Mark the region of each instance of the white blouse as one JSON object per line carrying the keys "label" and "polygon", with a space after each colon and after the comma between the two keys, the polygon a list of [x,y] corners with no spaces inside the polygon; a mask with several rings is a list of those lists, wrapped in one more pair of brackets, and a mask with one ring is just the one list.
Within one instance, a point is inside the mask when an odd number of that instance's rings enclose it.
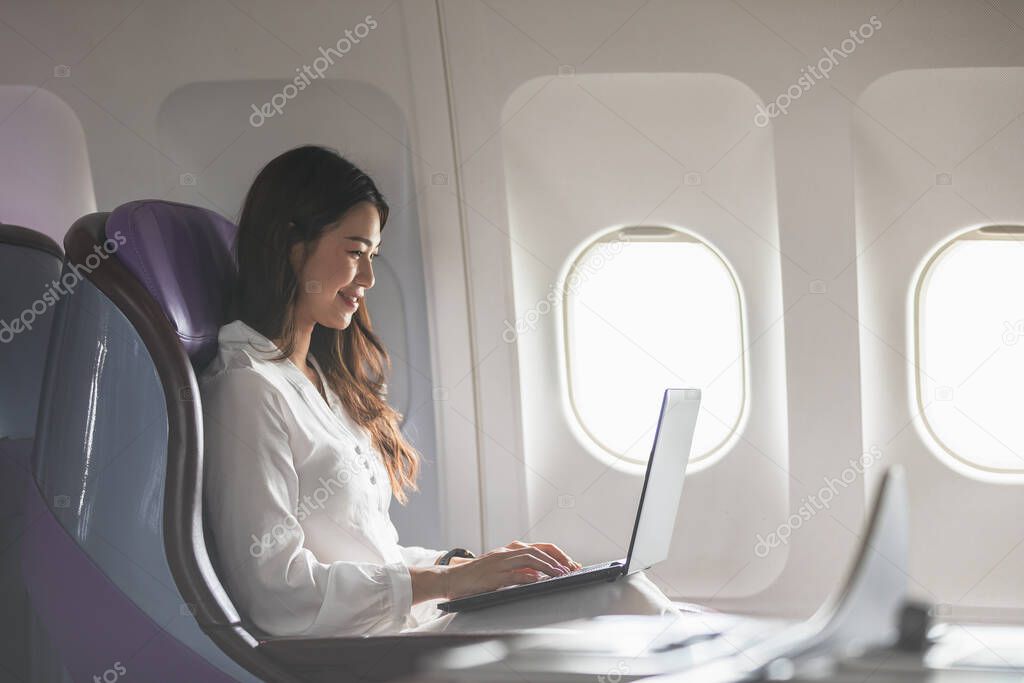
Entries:
{"label": "white blouse", "polygon": [[[205,462],[204,501],[224,584],[240,612],[271,635],[346,636],[386,634],[420,626],[440,614],[433,599],[413,606],[409,566],[432,565],[444,551],[398,545],[398,534],[388,514],[392,490],[381,455],[372,447],[369,433],[350,418],[336,394],[323,382],[330,400],[330,408],[305,374],[289,360],[271,361],[280,352],[272,342],[239,319],[219,329],[219,355],[199,377],[204,413]],[[317,372],[324,376],[310,355]]]}

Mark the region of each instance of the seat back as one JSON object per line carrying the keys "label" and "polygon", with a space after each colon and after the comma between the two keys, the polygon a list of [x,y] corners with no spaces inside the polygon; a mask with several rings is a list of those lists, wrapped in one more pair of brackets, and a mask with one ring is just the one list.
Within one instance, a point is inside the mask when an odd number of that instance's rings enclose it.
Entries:
{"label": "seat back", "polygon": [[[169,401],[177,398],[176,409],[168,409],[170,435],[181,443],[175,489],[179,497],[173,503],[177,519],[174,529],[169,529],[168,541],[177,548],[171,555],[175,571],[195,601],[201,622],[216,627],[241,624],[242,620],[220,582],[212,536],[205,524],[202,493],[202,413],[195,375],[216,355],[219,328],[224,324],[227,306],[238,271],[232,251],[237,227],[218,213],[197,207],[165,201],[143,200],[124,204],[110,214],[104,232],[127,247],[117,251],[117,261],[133,277],[164,316],[162,320],[152,309],[147,332],[158,355],[155,361],[166,368],[161,378]],[[173,336],[192,367],[184,364]],[[133,297],[144,301],[143,292],[135,291]]]}
{"label": "seat back", "polygon": [[216,333],[233,274],[230,244],[235,229],[223,217],[195,207],[154,200],[128,203],[109,214],[92,214],[77,221],[65,237],[66,269],[83,277],[70,296],[58,303],[51,361],[43,388],[42,432],[33,457],[39,495],[35,503],[43,524],[26,542],[25,569],[36,572],[35,591],[73,676],[89,680],[118,662],[141,680],[292,680],[258,651],[256,639],[243,627],[209,560],[202,521],[202,448],[201,407],[192,363],[207,360],[216,348]]}
{"label": "seat back", "polygon": [[40,388],[53,316],[52,308],[60,296],[59,276],[63,254],[58,245],[45,235],[23,227],[0,224],[0,314],[0,375],[4,379],[0,399],[0,438],[25,439],[34,436]]}
{"label": "seat back", "polygon": [[39,397],[53,317],[53,306],[60,295],[59,278],[63,253],[55,242],[41,233],[19,226],[0,224],[0,530],[0,579],[5,618],[0,628],[0,654],[5,670],[21,680],[37,680],[43,677],[27,655],[34,649],[42,652],[47,648],[34,631],[32,615],[19,565],[19,543],[29,521],[24,509],[25,492],[29,484],[28,464],[35,433]]}

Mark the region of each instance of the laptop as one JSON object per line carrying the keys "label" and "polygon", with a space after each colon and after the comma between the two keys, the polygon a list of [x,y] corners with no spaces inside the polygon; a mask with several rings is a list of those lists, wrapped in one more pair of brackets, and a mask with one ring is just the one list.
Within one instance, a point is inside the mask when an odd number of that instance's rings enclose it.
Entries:
{"label": "laptop", "polygon": [[[857,680],[889,674],[884,680],[892,680],[891,650],[872,650],[896,642],[901,611],[908,594],[909,502],[904,470],[895,464],[883,475],[853,562],[844,579],[814,615],[805,621],[754,618],[720,613],[670,615],[602,615],[500,634],[492,640],[463,645],[425,656],[417,680],[440,683],[530,681],[537,683],[593,683],[596,679],[626,683],[639,679],[660,683],[730,683],[741,680],[764,680],[773,662],[842,659],[851,652],[875,652],[876,656],[867,661]],[[821,662],[812,671],[832,671]]]}
{"label": "laptop", "polygon": [[438,609],[447,612],[469,611],[602,581],[613,581],[649,568],[667,558],[673,534],[701,398],[701,390],[692,388],[671,388],[664,391],[654,442],[648,462],[627,557],[618,560],[590,565],[561,576],[542,578],[534,582],[510,586],[462,597],[438,604]]}

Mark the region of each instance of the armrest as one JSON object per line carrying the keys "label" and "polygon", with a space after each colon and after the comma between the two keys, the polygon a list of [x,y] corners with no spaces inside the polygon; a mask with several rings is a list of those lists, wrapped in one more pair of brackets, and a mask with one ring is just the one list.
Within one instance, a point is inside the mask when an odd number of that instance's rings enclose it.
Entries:
{"label": "armrest", "polygon": [[503,634],[465,634],[411,633],[400,635],[388,636],[340,638],[303,638],[299,637],[271,638],[260,642],[259,651],[302,680],[313,682],[342,681],[377,682],[386,681],[415,673],[419,657],[444,649],[501,638]]}

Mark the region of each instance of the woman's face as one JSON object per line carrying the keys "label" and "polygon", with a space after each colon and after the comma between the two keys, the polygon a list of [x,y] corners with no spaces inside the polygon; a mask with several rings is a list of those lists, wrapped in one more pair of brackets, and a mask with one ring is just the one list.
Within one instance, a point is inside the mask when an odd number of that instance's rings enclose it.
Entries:
{"label": "woman's face", "polygon": [[339,330],[348,327],[365,294],[374,284],[372,261],[380,248],[380,221],[377,208],[371,202],[361,202],[345,213],[339,221],[327,227],[303,263],[303,250],[310,248],[301,243],[294,246],[291,254],[292,264],[298,274],[299,290],[294,319],[298,325],[311,327],[316,324]]}

